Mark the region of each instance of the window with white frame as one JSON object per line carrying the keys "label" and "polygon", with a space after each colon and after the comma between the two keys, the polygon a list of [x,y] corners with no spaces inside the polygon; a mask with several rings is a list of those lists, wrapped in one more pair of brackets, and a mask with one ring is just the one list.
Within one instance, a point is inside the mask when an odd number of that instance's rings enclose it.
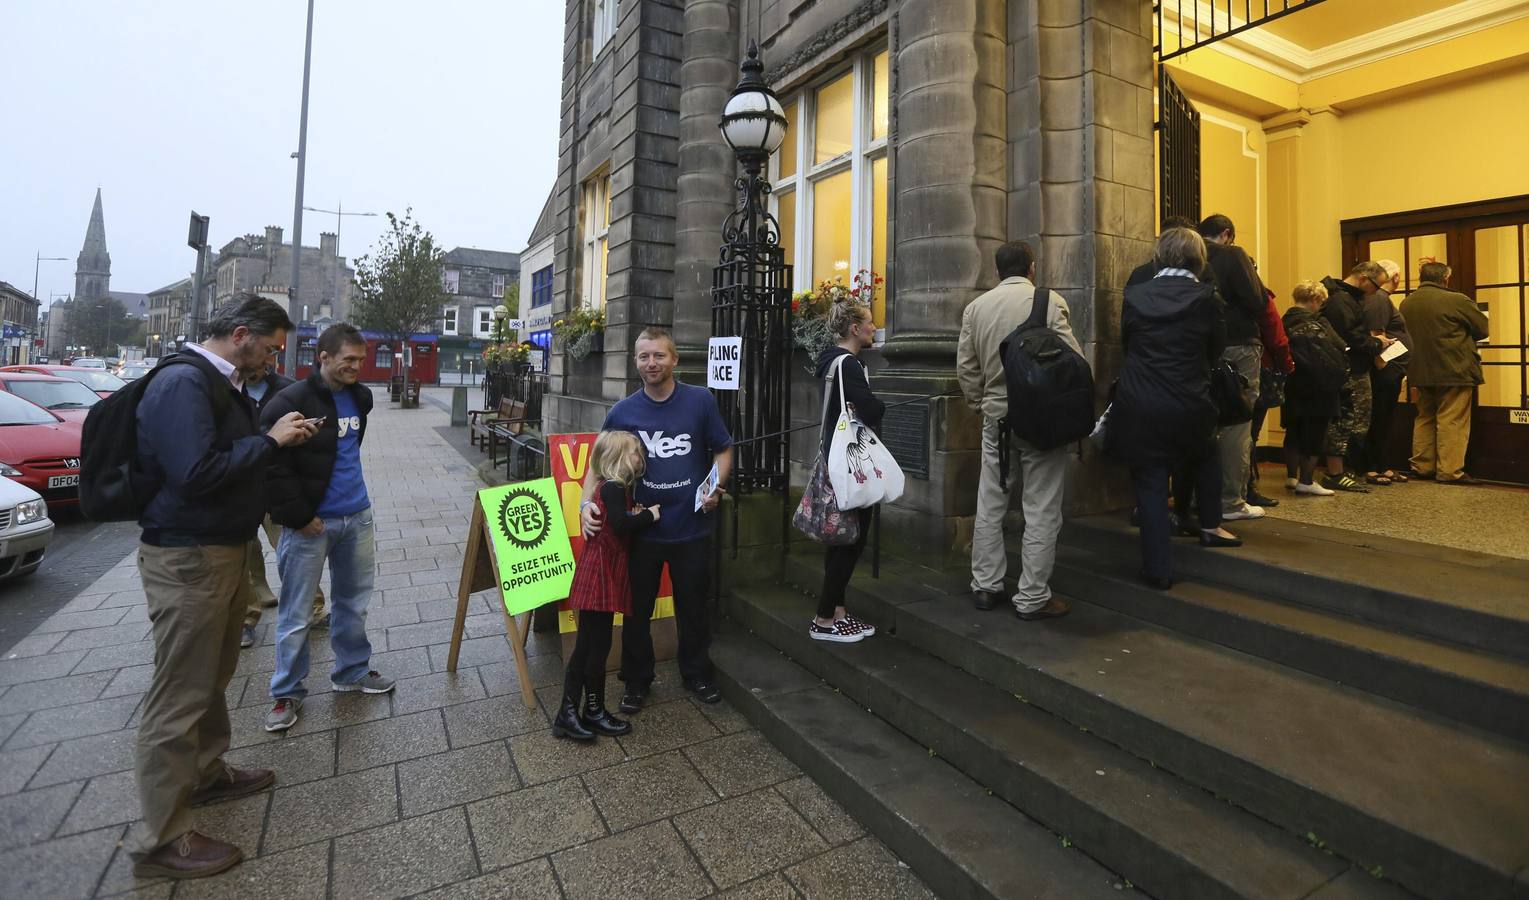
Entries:
{"label": "window with white frame", "polygon": [[475,329],[474,336],[480,338],[487,338],[492,337],[494,328],[493,307],[481,306],[475,308]]}
{"label": "window with white frame", "polygon": [[812,84],[783,101],[788,122],[785,140],[773,160],[773,196],[787,262],[794,264],[794,290],[807,290],[839,276],[848,284],[857,272],[866,268],[887,279],[874,293],[873,316],[879,328],[886,326],[886,298],[890,289],[887,267],[889,56],[886,49],[873,49],[856,54],[850,67]]}
{"label": "window with white frame", "polygon": [[593,0],[592,42],[591,47],[592,57],[598,55],[604,47],[614,36],[617,28],[619,13],[619,0]]}
{"label": "window with white frame", "polygon": [[446,294],[456,295],[459,291],[460,271],[453,269],[444,269],[442,276],[442,286]]}
{"label": "window with white frame", "polygon": [[602,172],[585,182],[582,193],[583,274],[581,289],[581,302],[586,307],[603,310],[606,300],[606,283],[608,272],[608,236],[610,216],[610,177],[608,172]]}
{"label": "window with white frame", "polygon": [[443,307],[442,316],[442,334],[445,336],[456,336],[458,332],[458,309],[453,306]]}
{"label": "window with white frame", "polygon": [[498,298],[503,298],[505,292],[506,276],[501,274],[492,276],[491,289],[491,297]]}

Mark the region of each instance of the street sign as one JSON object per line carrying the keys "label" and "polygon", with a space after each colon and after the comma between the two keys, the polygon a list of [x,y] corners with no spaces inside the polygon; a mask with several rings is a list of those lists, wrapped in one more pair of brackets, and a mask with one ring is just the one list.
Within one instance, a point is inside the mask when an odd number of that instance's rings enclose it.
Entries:
{"label": "street sign", "polygon": [[190,215],[187,244],[193,249],[199,249],[207,245],[210,218],[206,216],[201,216],[193,210]]}
{"label": "street sign", "polygon": [[707,383],[709,388],[721,390],[739,390],[741,355],[741,336],[732,337],[714,337],[709,339],[708,346]]}

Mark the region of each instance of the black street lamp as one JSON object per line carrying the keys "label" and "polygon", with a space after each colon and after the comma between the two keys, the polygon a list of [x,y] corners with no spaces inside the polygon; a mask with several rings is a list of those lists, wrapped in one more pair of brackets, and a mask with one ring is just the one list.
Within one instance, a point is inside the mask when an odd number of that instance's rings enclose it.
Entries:
{"label": "black street lamp", "polygon": [[[752,42],[741,65],[741,77],[725,108],[718,127],[744,171],[735,183],[739,203],[724,223],[719,264],[714,268],[712,294],[713,335],[742,337],[738,391],[717,391],[718,404],[734,438],[736,449],[730,488],[735,494],[764,490],[776,491],[788,500],[790,388],[792,267],[785,262],[779,223],[769,211],[770,183],[762,175],[770,156],[784,141],[787,123],[782,106],[765,81],[757,45]],[[789,529],[789,502],[782,505],[783,538]],[[733,532],[736,540],[738,504],[734,504]]]}

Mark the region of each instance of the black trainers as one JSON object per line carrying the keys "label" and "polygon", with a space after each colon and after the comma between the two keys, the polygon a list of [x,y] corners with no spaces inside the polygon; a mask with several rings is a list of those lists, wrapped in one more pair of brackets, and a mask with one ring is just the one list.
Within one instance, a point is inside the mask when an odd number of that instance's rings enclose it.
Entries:
{"label": "black trainers", "polygon": [[713,683],[704,679],[698,679],[686,684],[686,688],[695,694],[698,699],[705,703],[712,704],[719,702],[721,698],[720,689]]}

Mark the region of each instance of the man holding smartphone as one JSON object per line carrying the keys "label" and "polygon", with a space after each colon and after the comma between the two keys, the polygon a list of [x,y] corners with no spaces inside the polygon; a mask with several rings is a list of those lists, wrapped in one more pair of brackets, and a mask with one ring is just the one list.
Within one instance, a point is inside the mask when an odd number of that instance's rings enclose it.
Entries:
{"label": "man holding smartphone", "polygon": [[375,576],[375,543],[372,511],[362,471],[360,448],[373,402],[369,389],[358,383],[367,345],[356,327],[341,322],[326,329],[317,339],[317,371],[280,392],[268,405],[261,418],[274,420],[296,410],[316,429],[314,438],[297,452],[277,454],[267,474],[270,517],[283,528],[277,552],[281,583],[276,641],[276,667],[270,688],[273,704],[263,723],[266,731],[283,731],[294,725],[307,690],[304,685],[309,666],[308,634],[312,617],[312,600],[327,559],[331,576],[330,607],[330,640],[335,656],[330,678],[334,690],[378,694],[392,692],[395,682],[370,668],[371,646],[364,627]]}

